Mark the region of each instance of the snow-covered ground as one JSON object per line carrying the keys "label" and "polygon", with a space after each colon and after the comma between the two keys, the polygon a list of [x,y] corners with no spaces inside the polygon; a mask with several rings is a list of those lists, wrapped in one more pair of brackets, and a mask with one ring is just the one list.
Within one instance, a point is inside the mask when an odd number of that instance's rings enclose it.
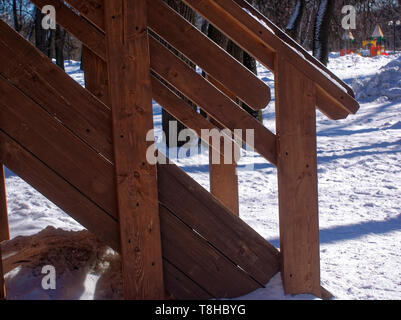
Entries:
{"label": "snow-covered ground", "polygon": [[[365,58],[355,55],[342,57],[332,53],[329,65],[330,69],[354,88],[362,109],[357,114],[340,121],[329,120],[319,112],[317,117],[318,135],[319,189],[322,285],[339,299],[401,299],[401,116],[401,55]],[[279,247],[277,189],[276,169],[253,152],[244,152],[239,164],[240,206],[241,217],[271,243]],[[35,234],[49,225],[67,230],[81,231],[82,227],[20,179],[7,170],[7,191],[11,234],[12,238]],[[177,161],[180,166],[206,188],[209,188],[208,155],[204,153],[197,156]],[[306,295],[294,297],[284,295],[279,274],[265,288],[248,295],[243,299],[309,299],[314,298]],[[8,298],[31,298],[35,296],[22,280],[26,279],[15,270],[6,275],[8,286],[17,286],[8,291],[19,293]],[[76,298],[88,299],[101,296],[95,292],[99,276],[92,268]],[[265,125],[274,132],[274,100],[263,112]],[[66,67],[68,73],[82,84],[83,78],[77,63],[69,62]],[[259,66],[259,77],[273,89],[274,81],[271,73]],[[154,105],[156,136],[161,137],[161,107]],[[66,297],[62,294],[54,298]],[[253,169],[248,164],[253,164]]]}

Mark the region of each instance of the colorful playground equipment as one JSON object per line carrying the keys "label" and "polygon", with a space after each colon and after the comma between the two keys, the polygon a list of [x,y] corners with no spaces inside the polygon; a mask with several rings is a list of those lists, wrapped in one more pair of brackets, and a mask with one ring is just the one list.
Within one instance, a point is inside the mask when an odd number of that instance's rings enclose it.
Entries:
{"label": "colorful playground equipment", "polygon": [[362,55],[367,56],[373,57],[376,56],[387,55],[385,44],[386,42],[383,32],[380,26],[376,25],[375,29],[370,39],[362,42],[362,46],[364,50],[365,54]]}

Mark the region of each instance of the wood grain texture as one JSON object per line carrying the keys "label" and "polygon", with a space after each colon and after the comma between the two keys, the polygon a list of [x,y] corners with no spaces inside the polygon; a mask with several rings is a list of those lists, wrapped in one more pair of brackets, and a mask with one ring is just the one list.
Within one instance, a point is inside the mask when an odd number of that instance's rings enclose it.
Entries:
{"label": "wood grain texture", "polygon": [[83,16],[98,28],[104,32],[105,27],[104,20],[104,0],[88,0],[84,1],[80,0],[68,0],[64,2],[66,2],[70,5],[76,10]]}
{"label": "wood grain texture", "polygon": [[211,243],[217,249],[233,261],[260,283],[266,284],[269,280],[279,269],[279,253],[274,247],[270,245],[259,235],[238,217],[236,216],[199,184],[194,181],[175,165],[161,165],[158,172],[159,190],[159,200],[161,204],[167,208],[186,224],[190,226]]}
{"label": "wood grain texture", "polygon": [[147,5],[146,0],[140,0],[134,1],[105,1],[105,18],[107,46],[107,60],[110,95],[110,103],[112,110],[114,153],[121,241],[124,293],[126,299],[164,299],[163,273],[158,205],[157,178],[157,166],[149,164],[146,158],[147,150],[152,142],[146,140],[148,132],[153,129],[152,92],[150,78],[150,66],[147,24]]}
{"label": "wood grain texture", "polygon": [[82,139],[99,152],[108,158],[112,157],[112,145],[111,112],[109,108],[81,86],[75,80],[68,76],[46,56],[40,53],[33,45],[28,42],[0,19],[0,59],[8,62],[1,65],[0,73],[21,91],[29,96],[51,115],[59,119]]}
{"label": "wood grain texture", "polygon": [[32,3],[40,9],[46,5],[51,5],[55,7],[56,11],[56,17],[57,23],[61,25],[77,38],[81,40],[84,39],[83,42],[94,52],[100,57],[106,61],[106,48],[104,38],[104,34],[98,29],[90,24],[82,17],[78,15],[65,5],[63,1],[59,0],[33,0]]}
{"label": "wood grain texture", "polygon": [[[231,130],[238,129],[242,129],[244,133],[248,129],[254,129],[254,149],[270,162],[276,165],[276,136],[265,127],[209,82],[189,67],[155,39],[150,36],[151,64],[152,70],[192,101],[199,106],[223,127]],[[243,134],[244,141],[245,143],[245,134]]]}
{"label": "wood grain texture", "polygon": [[318,204],[316,137],[315,88],[313,82],[304,77],[290,62],[284,59],[280,59],[276,66],[279,75],[276,79],[276,122],[279,139],[278,182],[280,233],[280,248],[282,260],[282,276],[284,288],[287,294],[311,293],[321,298],[320,275]]}
{"label": "wood grain texture", "polygon": [[234,0],[238,5],[244,9],[247,9],[254,16],[265,23],[270,28],[273,30],[275,35],[290,46],[294,48],[305,56],[303,57],[319,69],[321,69],[333,79],[343,86],[351,97],[355,98],[353,90],[342,80],[330,70],[322,64],[299,44],[268,19],[245,0]]}
{"label": "wood grain texture", "polygon": [[229,164],[224,163],[224,155],[220,155],[220,163],[217,164],[212,161],[213,156],[212,155],[213,150],[210,146],[209,151],[209,163],[210,185],[210,192],[229,209],[233,213],[238,216],[240,215],[239,208],[239,197],[238,186],[237,165],[233,158],[233,163]]}
{"label": "wood grain texture", "polygon": [[238,97],[252,108],[256,110],[264,109],[268,104],[270,100],[270,89],[250,71],[219,47],[212,41],[179,15],[166,4],[159,0],[148,0],[148,6],[149,24],[150,28],[170,44],[199,66],[204,71],[212,76],[224,86],[230,90]]}
{"label": "wood grain texture", "polygon": [[[257,288],[258,284],[234,263],[237,259],[226,259],[227,250],[221,251],[207,241],[192,230],[187,224],[169,213],[167,217],[161,221],[166,238],[163,242],[163,250],[166,290],[179,299],[203,299],[213,297],[233,297],[247,293]],[[112,218],[86,198],[82,193],[68,183],[53,170],[46,165],[14,140],[0,131],[0,146],[6,151],[0,158],[15,172],[88,229],[116,250],[120,252],[119,229],[119,224],[117,220]],[[248,246],[254,249],[256,254],[261,260],[257,261],[253,260],[256,264],[263,260],[263,255],[271,250],[267,242],[260,236],[262,247],[253,243],[256,233],[243,222],[237,218],[238,228],[238,233],[243,239],[230,239],[224,231],[219,235],[227,246],[232,246],[233,251],[240,255],[247,254],[246,250]],[[174,178],[169,188],[179,190],[187,187],[176,183]],[[227,269],[230,276],[218,276]],[[182,179],[185,175],[180,169],[176,168]],[[196,215],[205,213],[196,210],[192,213]],[[176,270],[171,270],[170,261],[174,264]],[[273,261],[276,266],[278,262],[278,256]],[[173,164],[160,167],[175,167]],[[218,228],[228,228],[223,225]],[[198,261],[195,263],[188,263],[191,261]],[[266,268],[269,266],[256,266]],[[206,202],[202,197],[201,202]],[[223,214],[216,211],[217,215]],[[215,269],[218,266],[223,267]],[[182,190],[178,192],[182,194]],[[219,206],[218,202],[214,202]]]}
{"label": "wood grain texture", "polygon": [[110,105],[109,94],[108,81],[107,64],[94,53],[87,47],[84,44],[82,47],[82,57],[84,69],[85,84],[85,88],[89,91],[101,101],[106,105]]}
{"label": "wood grain texture", "polygon": [[[0,75],[0,94],[3,98],[0,102],[0,128],[28,148],[43,161],[57,171],[64,177],[68,176],[70,183],[80,190],[85,190],[87,196],[92,199],[99,199],[98,203],[108,213],[116,211],[116,195],[109,192],[110,185],[113,186],[112,172],[103,170],[105,166],[112,168],[112,164],[94,151],[86,144],[65,127],[55,118],[50,115],[32,100],[23,94]],[[82,179],[82,177],[89,174],[93,176],[93,180]],[[82,163],[77,163],[76,158],[83,159]]]}
{"label": "wood grain texture", "polygon": [[[0,125],[0,147],[3,151],[0,155],[0,159],[14,172],[25,181],[86,228],[94,233],[112,248],[118,251],[120,246],[119,235],[118,219],[110,215],[95,202],[68,181],[69,175],[65,177],[61,176],[57,171],[47,165],[39,158],[23,147],[4,132]],[[90,174],[87,174],[87,180],[91,179]],[[45,145],[44,141],[40,142]],[[81,164],[80,160],[77,161]]]}
{"label": "wood grain texture", "polygon": [[[162,1],[148,0],[148,22],[150,28],[178,50],[234,93],[251,107],[256,110],[264,109],[270,101],[270,88],[266,85],[242,65],[220,48]],[[68,2],[89,20],[101,28],[104,28],[103,23],[103,7],[99,0],[93,0],[86,4],[81,1],[73,0],[69,0]]]}
{"label": "wood grain texture", "polygon": [[6,291],[4,278],[3,269],[2,254],[1,243],[0,245],[0,301],[6,299]]}
{"label": "wood grain texture", "polygon": [[[359,108],[358,102],[350,95],[337,86],[337,84],[323,73],[314,65],[306,60],[282,40],[255,19],[233,1],[219,0],[185,0],[183,1],[203,16],[241,47],[252,55],[266,67],[277,75],[278,70],[275,69],[275,56],[284,57],[292,62],[298,71],[302,72],[308,78],[321,88],[336,101],[337,108],[345,109],[349,115],[357,112]],[[338,118],[338,113],[331,115],[330,109],[326,109],[325,104],[316,106],[324,113],[334,119]]]}
{"label": "wood grain texture", "polygon": [[[6,191],[5,180],[4,167],[2,163],[0,161],[0,243],[5,240],[9,240],[10,236],[9,229],[8,217],[7,202]],[[0,153],[4,152],[0,147]]]}
{"label": "wood grain texture", "polygon": [[[163,254],[166,256],[174,256],[174,264],[182,271],[202,287],[207,287],[209,292],[215,297],[232,298],[241,296],[246,292],[250,292],[262,287],[260,285],[209,244],[206,240],[194,233],[192,229],[186,226],[166,209],[162,206],[160,212],[160,217],[162,224]],[[185,250],[188,246],[192,250]]]}
{"label": "wood grain texture", "polygon": [[164,276],[165,286],[168,293],[173,299],[184,300],[205,300],[214,298],[213,296],[202,288],[190,278],[187,276],[169,261],[166,259],[163,260]]}

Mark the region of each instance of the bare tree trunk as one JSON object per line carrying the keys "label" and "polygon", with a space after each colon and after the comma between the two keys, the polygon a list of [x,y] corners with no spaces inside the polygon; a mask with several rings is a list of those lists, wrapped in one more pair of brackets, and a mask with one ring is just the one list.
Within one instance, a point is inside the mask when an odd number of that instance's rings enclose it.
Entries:
{"label": "bare tree trunk", "polygon": [[14,27],[17,32],[20,32],[21,30],[21,24],[19,23],[19,19],[17,11],[17,5],[16,0],[13,0],[12,4],[13,18],[14,23]]}

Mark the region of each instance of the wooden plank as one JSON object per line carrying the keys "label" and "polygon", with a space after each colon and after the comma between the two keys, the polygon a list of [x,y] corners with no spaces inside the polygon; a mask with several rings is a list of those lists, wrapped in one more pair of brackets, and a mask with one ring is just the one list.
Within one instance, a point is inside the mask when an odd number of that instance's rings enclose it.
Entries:
{"label": "wooden plank", "polygon": [[55,7],[56,11],[56,17],[57,23],[61,25],[77,38],[81,40],[84,39],[85,46],[87,46],[100,57],[105,60],[106,58],[106,48],[104,38],[104,34],[93,25],[89,24],[87,20],[73,12],[71,9],[66,6],[62,0],[32,0],[32,3],[40,9],[46,5],[51,5]]}
{"label": "wooden plank", "polygon": [[88,0],[84,1],[80,0],[68,0],[64,2],[66,2],[70,5],[76,10],[83,16],[99,29],[104,32],[105,27],[104,22],[104,0]]}
{"label": "wooden plank", "polygon": [[107,39],[107,61],[109,78],[110,98],[112,113],[115,168],[117,183],[117,193],[120,227],[124,293],[125,299],[160,299],[164,298],[163,276],[158,201],[157,174],[157,166],[149,164],[146,158],[147,150],[152,143],[145,140],[148,132],[153,128],[152,93],[150,78],[150,64],[147,25],[147,0],[140,0],[134,1],[124,0],[119,2],[115,1],[105,1],[105,19]]}
{"label": "wooden plank", "polygon": [[[255,110],[264,109],[270,101],[270,89],[252,73],[225,52],[168,6],[160,1],[148,0],[148,7],[149,27],[182,53],[187,57],[198,65],[205,71],[210,74]],[[81,1],[73,0],[69,0],[68,2],[90,21],[102,28],[103,22],[103,5],[96,0],[93,0],[86,4]],[[231,76],[236,73],[236,77]],[[196,46],[192,45],[196,42]]]}
{"label": "wooden plank", "polygon": [[85,88],[89,91],[101,101],[106,105],[110,105],[109,96],[108,79],[107,68],[107,64],[94,53],[87,47],[84,44],[82,47],[82,53],[84,70],[85,84]]}
{"label": "wooden plank", "polygon": [[149,24],[150,28],[170,44],[199,66],[203,70],[212,76],[250,106],[254,110],[264,109],[268,104],[270,100],[270,89],[251,72],[222,49],[183,18],[166,4],[159,0],[148,0],[148,8]]}
{"label": "wooden plank", "polygon": [[[220,124],[224,127],[231,130],[238,129],[242,129],[244,133],[248,129],[254,129],[254,149],[269,161],[274,164],[276,163],[276,136],[250,115],[205,79],[190,68],[182,61],[152,37],[150,37],[151,63],[151,69],[192,101],[199,106]],[[245,141],[245,133],[243,137]]]}
{"label": "wooden plank", "polygon": [[311,293],[321,298],[320,275],[319,240],[318,204],[317,164],[316,145],[316,133],[315,88],[313,83],[305,77],[288,60],[280,59],[277,64],[278,77],[276,77],[276,117],[277,131],[279,138],[278,184],[279,200],[280,234],[280,248],[282,259],[282,276],[284,289],[287,294]]}
{"label": "wooden plank", "polygon": [[[198,135],[206,144],[210,144],[210,139],[202,135],[202,130],[220,130],[207,119],[197,112],[186,103],[159,80],[153,76],[151,77],[153,97],[163,108],[189,128],[195,131]],[[224,146],[222,143],[219,148],[212,147],[214,151],[220,153],[224,152]],[[224,136],[231,141],[231,143],[238,146],[238,144],[228,136]]]}
{"label": "wooden plank", "polygon": [[274,247],[270,245],[258,234],[238,217],[234,215],[207,191],[194,181],[175,165],[160,165],[158,173],[159,193],[159,200],[161,204],[167,208],[195,230],[211,243],[217,249],[232,260],[243,269],[254,277],[259,283],[266,284],[272,276],[276,274],[279,269],[279,253]]}
{"label": "wooden plank", "polygon": [[[14,172],[29,184],[86,228],[97,235],[101,239],[115,250],[119,251],[119,231],[117,219],[111,216],[102,209],[98,204],[81,192],[64,178],[38,158],[7,135],[0,129],[0,149],[4,151],[0,155],[0,160],[4,163]],[[90,179],[90,175],[86,175]]]}
{"label": "wooden plank", "polygon": [[27,95],[28,95],[45,109],[50,114],[56,117],[95,149],[108,158],[112,158],[112,147],[111,112],[109,108],[80,86],[75,80],[69,77],[57,66],[5,23],[0,20],[0,59],[8,62],[0,67],[0,73]]}
{"label": "wooden plank", "polygon": [[[87,196],[92,199],[99,199],[98,203],[107,213],[116,212],[116,195],[110,192],[109,186],[113,181],[112,170],[104,170],[108,167],[112,169],[112,164],[83,142],[57,120],[42,109],[33,101],[23,94],[0,75],[0,94],[3,98],[0,102],[0,128],[22,144],[27,147],[44,162],[65,177],[69,177],[69,182],[80,190],[84,190]],[[91,180],[81,178],[88,175],[92,176]],[[82,160],[79,164],[76,159]]]}
{"label": "wooden plank", "polygon": [[[306,60],[288,45],[250,15],[245,12],[242,8],[232,1],[220,0],[183,0],[190,6],[208,20],[220,30],[272,71],[277,74],[274,63],[274,56],[277,55],[284,57],[289,60],[296,66],[297,70],[303,72],[305,76],[318,85],[338,103],[338,107],[346,110],[350,113],[356,113],[359,108],[359,105],[354,98],[337,86],[334,81],[321,72],[317,67]],[[330,110],[326,110],[324,105],[319,105],[319,109],[326,114],[329,114]],[[337,113],[332,116],[333,120],[338,117]]]}
{"label": "wooden plank", "polygon": [[[175,219],[171,225],[172,216],[162,220],[167,240],[163,242],[165,260],[164,267],[166,271],[166,289],[177,297],[185,299],[204,299],[212,297],[229,297],[247,293],[255,289],[255,282],[250,280],[241,269],[237,268],[208,244],[204,239],[193,233],[191,228]],[[0,160],[4,162],[15,172],[56,204],[75,218],[97,236],[118,251],[120,246],[118,222],[96,206],[81,193],[25,149],[0,131],[0,146],[5,151],[1,156]],[[201,262],[200,266],[191,263],[185,258],[189,256]],[[169,261],[185,266],[178,269],[172,270]],[[207,291],[194,281],[191,277],[195,279],[200,279]],[[211,275],[210,273],[216,266],[224,266]],[[216,296],[208,294],[209,290],[216,290]],[[217,262],[211,264],[207,258],[217,259]],[[229,276],[219,277],[222,272],[228,272]],[[176,250],[179,245],[183,246],[182,250]],[[221,286],[216,285],[216,276]],[[182,273],[181,268],[185,269],[187,273]],[[200,253],[199,257],[194,252]]]}
{"label": "wooden plank", "polygon": [[[202,287],[207,287],[209,292],[215,297],[232,298],[238,297],[261,287],[257,282],[252,279],[244,272],[211,246],[209,245],[207,241],[194,233],[191,229],[187,227],[174,216],[165,208],[161,206],[160,215],[162,223],[163,255],[175,258],[171,259],[177,267]],[[192,250],[186,250],[189,246]]]}
{"label": "wooden plank", "polygon": [[[9,230],[8,215],[7,205],[6,194],[5,178],[4,171],[4,167],[2,163],[0,161],[0,243],[5,240],[9,240],[10,236]],[[0,147],[0,153],[4,152]]]}
{"label": "wooden plank", "polygon": [[290,46],[294,48],[304,56],[304,58],[314,65],[318,68],[322,70],[346,89],[348,93],[351,97],[355,98],[353,90],[342,80],[307,51],[299,44],[284,32],[271,21],[262,14],[246,1],[244,0],[234,0],[238,5],[247,10],[255,17],[264,22],[267,26],[273,30],[275,35]]}
{"label": "wooden plank", "polygon": [[[302,57],[281,39],[270,32],[265,27],[243,11],[240,7],[229,1],[213,1],[187,0],[186,3],[214,24],[219,29],[268,68],[274,72],[274,64],[276,52],[297,64],[297,68],[324,90],[336,103],[329,106],[322,104],[317,106],[321,111],[332,119],[338,119],[343,112],[341,109],[347,110],[347,114],[358,112],[359,106],[358,102],[354,98],[354,94],[348,86],[344,86],[345,92],[335,84],[336,81],[343,87],[343,82],[335,80],[339,77],[332,77],[330,72],[328,77],[321,72],[322,68],[318,68],[315,64]],[[68,19],[64,19],[58,22],[76,36],[101,57],[104,58],[105,52],[98,47],[93,45],[93,39],[90,34],[96,34],[93,30],[91,32],[81,33],[73,32],[76,27],[81,30],[90,29],[98,30],[83,20],[76,21],[72,24]],[[104,36],[97,34],[95,43],[104,42]]]}

